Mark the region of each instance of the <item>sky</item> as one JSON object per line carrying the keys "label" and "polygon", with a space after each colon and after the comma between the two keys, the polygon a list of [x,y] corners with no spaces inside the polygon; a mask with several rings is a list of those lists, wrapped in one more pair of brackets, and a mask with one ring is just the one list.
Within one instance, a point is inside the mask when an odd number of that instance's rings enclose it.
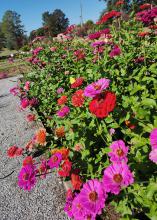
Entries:
{"label": "sky", "polygon": [[56,9],[61,9],[69,19],[71,25],[72,24],[79,24],[80,22],[80,1],[82,1],[83,11],[83,21],[87,21],[89,19],[93,20],[95,23],[99,17],[101,11],[105,8],[105,4],[104,1],[94,0],[0,0],[0,21],[1,21],[5,11],[7,10],[11,10],[15,11],[19,14],[21,15],[21,19],[26,31],[29,35],[29,32],[42,26],[42,13],[46,11],[52,12]]}

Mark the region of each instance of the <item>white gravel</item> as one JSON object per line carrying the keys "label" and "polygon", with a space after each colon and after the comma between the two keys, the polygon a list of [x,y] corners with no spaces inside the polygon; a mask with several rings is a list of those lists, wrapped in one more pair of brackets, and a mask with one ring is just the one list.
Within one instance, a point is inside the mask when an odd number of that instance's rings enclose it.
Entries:
{"label": "white gravel", "polygon": [[13,96],[9,93],[9,89],[15,85],[18,77],[11,77],[13,78],[4,79],[0,80],[0,178],[8,174],[12,171],[15,170],[13,174],[7,178],[0,181],[0,220],[64,220],[68,219],[64,213],[63,208],[65,200],[65,192],[62,184],[57,178],[55,174],[50,174],[47,178],[43,180],[39,180],[35,188],[30,192],[26,192],[20,189],[17,185],[17,176],[19,171],[21,167],[22,158],[8,159],[6,153],[8,147],[15,144],[20,147],[23,147],[32,137],[36,128],[36,124],[28,124],[25,119],[28,112],[23,112],[18,109],[18,98]]}

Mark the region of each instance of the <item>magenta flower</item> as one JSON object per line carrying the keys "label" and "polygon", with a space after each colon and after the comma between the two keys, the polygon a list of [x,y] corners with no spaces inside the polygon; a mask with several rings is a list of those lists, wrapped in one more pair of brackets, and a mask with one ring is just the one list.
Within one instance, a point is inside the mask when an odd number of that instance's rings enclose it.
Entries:
{"label": "magenta flower", "polygon": [[17,87],[14,87],[10,89],[10,93],[15,96],[18,95],[19,91],[19,87],[15,86]]}
{"label": "magenta flower", "polygon": [[134,182],[133,174],[131,172],[127,164],[125,163],[115,163],[111,165],[104,170],[103,183],[104,187],[106,191],[106,192],[110,192],[117,195],[120,191],[122,187],[126,187]]}
{"label": "magenta flower", "polygon": [[22,167],[21,171],[19,172],[18,179],[18,186],[23,189],[26,190],[30,191],[34,186],[36,182],[36,171],[34,166],[30,165],[25,165],[27,166]]}
{"label": "magenta flower", "polygon": [[80,199],[80,194],[78,194],[74,199],[72,203],[72,213],[74,217],[74,219],[80,220],[83,219],[81,220],[85,219],[85,217],[87,214],[87,212],[85,208],[81,202]]}
{"label": "magenta flower", "polygon": [[157,164],[157,148],[155,149],[154,149],[150,152],[149,157],[150,160]]}
{"label": "magenta flower", "polygon": [[20,103],[21,107],[24,109],[28,107],[29,106],[29,102],[28,98],[23,98]]}
{"label": "magenta flower", "polygon": [[90,180],[84,184],[82,189],[79,195],[79,196],[82,206],[88,211],[86,212],[96,216],[96,214],[101,214],[101,212],[105,205],[105,203],[107,196],[106,192],[105,192],[102,184],[99,180],[95,179],[91,179],[93,180]]}
{"label": "magenta flower", "polygon": [[108,153],[111,162],[119,162],[123,161],[127,163],[128,159],[127,160],[128,146],[127,148],[124,142],[125,141],[120,140],[116,141],[114,141],[110,146],[110,148],[112,151]]}
{"label": "magenta flower", "polygon": [[114,47],[110,53],[109,56],[112,58],[121,54],[121,50],[118,46],[114,46]]}
{"label": "magenta flower", "polygon": [[61,117],[62,118],[68,115],[70,111],[70,108],[67,106],[62,107],[59,111],[58,109],[57,113],[58,117]]}
{"label": "magenta flower", "polygon": [[38,55],[39,52],[43,50],[43,47],[39,47],[37,48],[36,48],[32,51],[33,55],[36,55],[34,56]]}
{"label": "magenta flower", "polygon": [[97,81],[91,84],[90,84],[85,88],[84,93],[85,96],[88,97],[94,98],[95,96],[99,94],[105,89],[109,87],[110,80],[105,78],[102,78]]}
{"label": "magenta flower", "polygon": [[52,169],[54,168],[58,168],[62,160],[62,155],[60,153],[56,153],[52,155],[48,162],[48,166]]}
{"label": "magenta flower", "polygon": [[150,137],[150,141],[152,149],[157,149],[157,128],[154,128],[151,132]]}
{"label": "magenta flower", "polygon": [[72,202],[68,202],[68,201],[65,203],[64,210],[69,217],[72,218],[73,218],[72,206]]}

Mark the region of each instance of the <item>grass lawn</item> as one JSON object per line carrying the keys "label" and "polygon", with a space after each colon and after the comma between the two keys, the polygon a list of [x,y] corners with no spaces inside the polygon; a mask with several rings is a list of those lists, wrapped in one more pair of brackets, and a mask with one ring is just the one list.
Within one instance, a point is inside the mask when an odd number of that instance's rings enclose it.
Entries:
{"label": "grass lawn", "polygon": [[[5,78],[6,77],[14,76],[19,74],[23,74],[29,71],[30,69],[28,64],[21,59],[20,58],[16,58],[15,57],[14,62],[10,63],[9,62],[7,58],[5,59],[0,59],[0,79],[3,78],[3,74]],[[0,58],[8,56],[11,54],[15,54],[19,52],[15,50],[13,50],[4,49],[0,51]]]}

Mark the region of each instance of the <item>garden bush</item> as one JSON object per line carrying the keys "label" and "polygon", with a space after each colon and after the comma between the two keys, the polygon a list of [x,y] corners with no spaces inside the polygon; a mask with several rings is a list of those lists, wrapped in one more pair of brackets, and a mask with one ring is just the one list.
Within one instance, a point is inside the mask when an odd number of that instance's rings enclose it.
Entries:
{"label": "garden bush", "polygon": [[[29,143],[23,149],[13,146],[7,151],[10,157],[21,155],[26,155],[19,175],[18,185],[25,190],[29,190],[35,185],[37,175],[45,178],[47,173],[55,167],[58,175],[66,181],[71,181],[72,188],[67,191],[65,210],[69,217],[76,219],[94,219],[103,213],[104,219],[108,218],[106,209],[107,205],[112,205],[117,213],[120,213],[119,219],[138,219],[139,215],[143,215],[149,219],[157,220],[157,178],[156,174],[157,154],[157,52],[157,26],[156,22],[157,10],[155,6],[151,8],[147,5],[143,11],[126,15],[127,19],[123,19],[124,15],[119,12],[113,11],[106,13],[97,24],[95,32],[84,38],[74,36],[74,25],[70,30],[56,38],[47,40],[47,44],[43,39],[34,40],[32,55],[26,58],[32,67],[32,71],[24,77],[24,82],[11,90],[14,95],[18,94],[21,99],[20,105],[22,109],[28,108],[35,109],[37,113],[26,116],[28,121],[37,120],[42,121],[44,128],[40,128]],[[35,158],[42,154],[41,164],[35,165]],[[112,24],[104,28],[104,24],[108,19],[112,19]]]}

